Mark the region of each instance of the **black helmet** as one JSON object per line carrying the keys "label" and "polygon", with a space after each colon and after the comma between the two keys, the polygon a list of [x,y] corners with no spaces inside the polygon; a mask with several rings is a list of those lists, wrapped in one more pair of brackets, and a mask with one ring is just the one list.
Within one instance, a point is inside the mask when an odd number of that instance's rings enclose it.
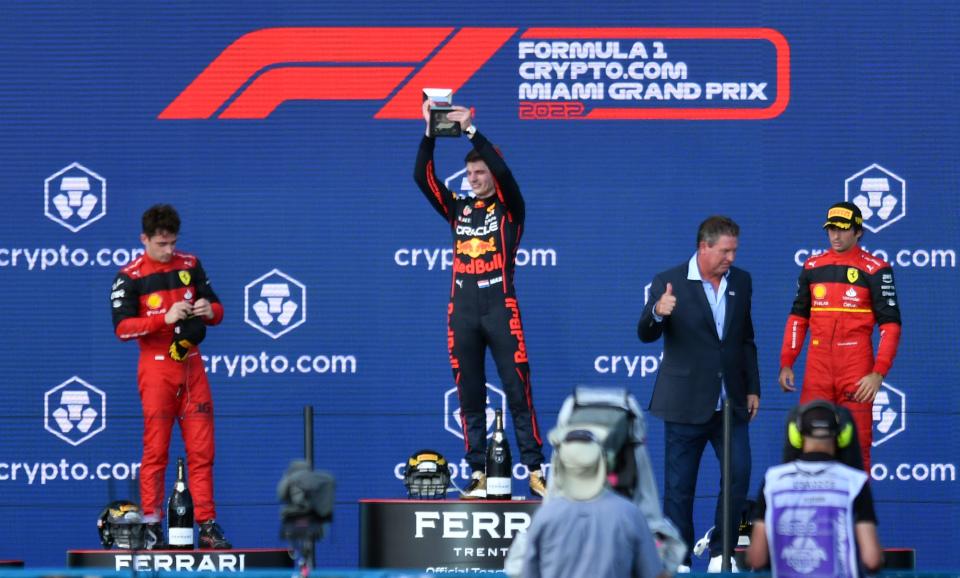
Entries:
{"label": "black helmet", "polygon": [[98,518],[97,525],[101,544],[105,549],[109,549],[116,545],[119,549],[145,549],[145,524],[141,510],[137,505],[127,500],[120,500],[109,503],[101,512]]}
{"label": "black helmet", "polygon": [[445,499],[447,487],[450,483],[450,475],[447,460],[438,452],[427,448],[416,452],[408,459],[404,474],[404,483],[407,489],[408,497],[416,499]]}

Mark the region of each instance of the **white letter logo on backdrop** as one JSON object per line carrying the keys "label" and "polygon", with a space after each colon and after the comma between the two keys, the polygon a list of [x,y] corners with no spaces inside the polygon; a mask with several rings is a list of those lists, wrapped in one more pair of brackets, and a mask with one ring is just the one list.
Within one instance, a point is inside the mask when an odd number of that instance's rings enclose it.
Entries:
{"label": "white letter logo on backdrop", "polygon": [[73,446],[78,446],[106,428],[106,393],[76,376],[73,377],[46,392],[44,398],[44,426],[46,430]]}
{"label": "white letter logo on backdrop", "polygon": [[[473,197],[474,195],[473,191],[466,176],[466,168],[464,168],[447,177],[444,182],[445,186],[456,195],[462,197]],[[458,181],[459,178],[459,184],[457,187]]]}
{"label": "white letter logo on backdrop", "polygon": [[[456,386],[446,391],[444,398],[444,428],[457,437],[463,440],[463,432],[461,426],[461,412]],[[505,394],[502,390],[487,382],[486,411],[486,438],[492,437],[495,419],[495,410],[499,408],[506,414]]]}
{"label": "white letter logo on backdrop", "polygon": [[906,397],[904,393],[883,381],[881,389],[877,393],[872,406],[873,432],[872,446],[875,447],[889,440],[905,430],[906,426]]}
{"label": "white letter logo on backdrop", "polygon": [[45,179],[44,192],[44,210],[47,217],[75,233],[106,215],[106,179],[78,163],[74,162]]}
{"label": "white letter logo on backdrop", "polygon": [[865,229],[875,233],[902,218],[906,215],[906,181],[877,164],[873,164],[845,180],[845,200],[854,203],[862,212]]}
{"label": "white letter logo on backdrop", "polygon": [[306,310],[307,298],[305,285],[277,269],[273,270],[246,285],[244,291],[244,319],[246,323],[274,339],[278,338],[302,324],[306,321]]}

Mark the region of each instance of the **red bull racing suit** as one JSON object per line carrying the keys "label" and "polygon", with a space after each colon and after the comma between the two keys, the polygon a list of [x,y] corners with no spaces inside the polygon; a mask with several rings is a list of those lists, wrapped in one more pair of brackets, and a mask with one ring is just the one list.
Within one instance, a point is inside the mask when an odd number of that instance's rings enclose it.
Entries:
{"label": "red bull racing suit", "polygon": [[193,498],[197,522],[215,519],[213,493],[214,433],[212,398],[208,381],[198,348],[194,347],[182,362],[174,361],[169,355],[174,326],[165,323],[165,316],[170,306],[179,301],[194,302],[202,297],[211,303],[214,318],[204,321],[209,325],[217,325],[223,319],[223,308],[212,288],[199,261],[195,256],[176,251],[168,263],[157,262],[145,254],[120,271],[112,286],[111,303],[115,333],[122,340],[138,339],[140,347],[138,370],[138,387],[144,415],[143,454],[140,475],[141,506],[147,521],[158,521],[163,517],[164,480],[173,421],[179,422],[187,456],[189,488]]}
{"label": "red bull racing suit", "polygon": [[512,417],[522,463],[532,470],[538,470],[543,462],[542,444],[533,403],[528,359],[520,313],[513,283],[516,251],[521,237],[525,214],[524,201],[515,179],[501,156],[478,130],[471,138],[474,149],[478,152],[494,177],[496,193],[487,199],[459,197],[449,190],[435,175],[433,156],[435,138],[424,137],[419,147],[414,176],[418,185],[432,206],[451,227],[454,240],[454,257],[450,301],[448,305],[448,347],[461,410],[460,419],[465,441],[466,461],[474,471],[484,471],[487,426],[485,352],[489,348],[498,370]]}
{"label": "red bull racing suit", "polygon": [[[873,372],[886,376],[891,367],[898,347],[901,330],[901,320],[891,266],[856,246],[841,253],[831,251],[808,258],[799,276],[797,295],[787,321],[781,349],[781,367],[791,367],[799,354],[809,326],[810,338],[800,403],[806,403],[815,399],[824,399],[850,409],[856,424],[866,471],[870,470],[870,450],[872,438],[872,402],[858,403],[852,399],[860,379]],[[876,359],[873,354],[872,336],[874,324],[879,324],[880,336]]]}

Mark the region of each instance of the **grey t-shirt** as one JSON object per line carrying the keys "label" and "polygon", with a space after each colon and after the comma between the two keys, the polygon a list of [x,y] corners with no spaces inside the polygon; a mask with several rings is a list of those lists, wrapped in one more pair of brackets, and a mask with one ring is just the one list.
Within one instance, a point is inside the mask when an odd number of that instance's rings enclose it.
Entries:
{"label": "grey t-shirt", "polygon": [[596,498],[585,501],[576,501],[561,497],[551,497],[536,513],[527,534],[527,547],[523,567],[523,578],[582,578],[588,576],[592,578],[655,578],[663,569],[653,538],[637,505],[607,489]]}

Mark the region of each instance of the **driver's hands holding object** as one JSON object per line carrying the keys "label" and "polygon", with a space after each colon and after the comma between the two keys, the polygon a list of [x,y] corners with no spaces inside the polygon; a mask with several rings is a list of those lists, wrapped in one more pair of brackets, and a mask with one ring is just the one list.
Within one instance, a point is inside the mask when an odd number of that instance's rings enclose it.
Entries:
{"label": "driver's hands holding object", "polygon": [[186,301],[181,301],[172,305],[165,315],[164,320],[167,325],[171,325],[188,317],[193,314],[194,305]]}
{"label": "driver's hands holding object", "polygon": [[193,316],[201,317],[207,319],[212,319],[214,316],[214,312],[211,304],[206,298],[200,298],[194,303],[192,311]]}
{"label": "driver's hands holding object", "polygon": [[[463,130],[472,125],[472,111],[466,107],[460,106],[452,106],[452,111],[447,114],[447,119],[454,122],[458,122]],[[430,109],[438,104],[428,99],[422,103],[422,114],[426,124],[425,135],[430,137]]]}
{"label": "driver's hands holding object", "polygon": [[459,123],[463,132],[472,124],[472,111],[466,107],[458,106],[452,106],[453,110],[447,114],[447,119]]}

